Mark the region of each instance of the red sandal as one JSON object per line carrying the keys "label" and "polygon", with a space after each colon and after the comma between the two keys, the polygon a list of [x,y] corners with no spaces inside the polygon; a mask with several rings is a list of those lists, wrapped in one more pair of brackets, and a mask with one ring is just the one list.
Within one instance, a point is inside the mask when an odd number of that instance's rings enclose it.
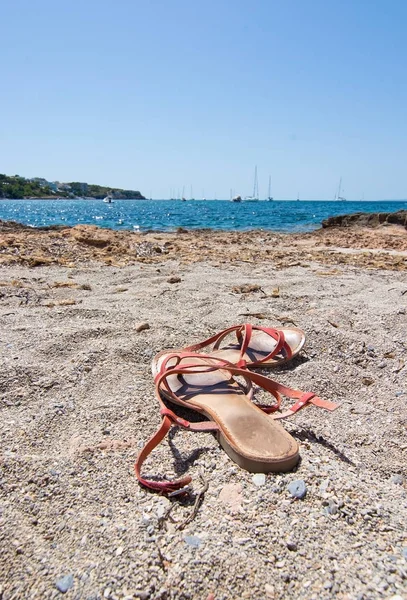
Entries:
{"label": "red sandal", "polygon": [[[234,365],[225,360],[206,355],[183,352],[171,354],[161,362],[160,370],[155,379],[156,395],[161,408],[162,422],[160,427],[147,443],[137,458],[135,466],[136,477],[143,486],[165,494],[186,492],[185,488],[191,481],[190,476],[176,481],[157,481],[143,478],[140,472],[142,464],[150,453],[162,440],[174,424],[192,431],[216,431],[220,443],[230,457],[241,467],[251,472],[271,472],[288,471],[295,466],[299,458],[298,442],[275,420],[292,415],[305,406],[311,404],[333,411],[338,405],[322,400],[312,393],[306,393],[286,387],[264,376]],[[210,420],[197,423],[192,423],[180,417],[164,404],[162,397],[175,404],[189,408],[206,416]],[[253,383],[271,392],[277,403],[271,406],[255,405],[251,400]],[[297,400],[291,408],[280,413],[281,395]],[[232,376],[241,376],[245,382],[244,386]]]}
{"label": "red sandal", "polygon": [[[290,360],[300,352],[305,342],[305,334],[300,328],[270,328],[247,324],[232,326],[203,341],[179,350],[170,350],[162,351],[153,358],[152,369],[154,377],[159,371],[163,358],[175,352],[196,352],[207,347],[212,346],[211,350],[205,354],[225,360],[240,367],[259,367],[270,368],[284,363]],[[237,340],[230,340],[234,333]]]}

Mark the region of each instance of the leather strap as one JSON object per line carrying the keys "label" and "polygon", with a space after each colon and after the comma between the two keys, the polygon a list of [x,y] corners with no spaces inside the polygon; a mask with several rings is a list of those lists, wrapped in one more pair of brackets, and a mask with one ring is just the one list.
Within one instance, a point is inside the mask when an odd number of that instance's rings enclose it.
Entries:
{"label": "leather strap", "polygon": [[[237,341],[241,344],[240,357],[238,362],[238,366],[244,366],[248,365],[253,366],[267,362],[275,357],[283,350],[285,351],[287,360],[292,357],[292,352],[291,348],[285,339],[284,332],[280,330],[245,323],[245,324],[230,327],[201,342],[185,348],[184,350],[188,352],[195,352],[213,344],[213,350],[219,349],[221,343],[225,337],[234,332],[236,333]],[[274,349],[266,356],[261,359],[248,362],[243,358],[247,350],[250,346],[253,330],[262,331],[274,339],[277,343]]]}
{"label": "leather strap", "polygon": [[[164,416],[162,422],[159,428],[148,441],[137,457],[135,464],[135,473],[138,480],[142,485],[150,489],[166,494],[170,494],[188,486],[192,479],[190,476],[174,481],[168,481],[164,480],[158,481],[143,478],[141,475],[141,468],[146,458],[163,439],[166,436],[172,425],[180,426],[193,431],[214,431],[219,429],[218,425],[212,421],[208,421],[196,423],[191,423],[183,419],[178,417],[169,409],[166,407],[159,412]],[[188,489],[184,489],[183,494],[188,493]]]}

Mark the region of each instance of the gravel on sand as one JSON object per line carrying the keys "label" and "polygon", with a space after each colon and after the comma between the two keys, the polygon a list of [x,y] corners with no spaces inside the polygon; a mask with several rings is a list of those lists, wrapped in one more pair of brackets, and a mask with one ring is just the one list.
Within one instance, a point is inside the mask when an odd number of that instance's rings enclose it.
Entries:
{"label": "gravel on sand", "polygon": [[[396,249],[369,230],[360,240],[344,250],[345,235],[326,232],[307,237],[277,236],[274,246],[263,232],[216,235],[212,246],[210,233],[153,234],[162,251],[139,257],[111,250],[109,263],[100,246],[84,243],[84,254],[73,250],[68,260],[58,244],[67,244],[67,237],[55,232],[52,260],[34,268],[26,257],[52,256],[49,244],[37,233],[37,246],[24,247],[25,232],[4,234],[0,278],[0,423],[0,600],[31,599],[121,600],[140,599],[358,599],[407,598],[407,434],[407,251],[400,233]],[[210,433],[193,433],[175,428],[146,461],[143,472],[150,475],[192,475],[194,490],[190,499],[168,499],[139,487],[132,468],[138,451],[161,423],[150,370],[151,359],[160,350],[192,344],[226,327],[247,321],[266,326],[296,325],[306,331],[307,347],[294,361],[265,373],[290,386],[313,392],[340,405],[333,414],[310,406],[282,423],[300,443],[301,461],[293,472],[267,475],[264,482],[234,464]],[[208,485],[196,512],[192,515],[196,494]],[[257,389],[256,398],[266,402],[266,394]],[[8,235],[14,235],[14,252]]]}

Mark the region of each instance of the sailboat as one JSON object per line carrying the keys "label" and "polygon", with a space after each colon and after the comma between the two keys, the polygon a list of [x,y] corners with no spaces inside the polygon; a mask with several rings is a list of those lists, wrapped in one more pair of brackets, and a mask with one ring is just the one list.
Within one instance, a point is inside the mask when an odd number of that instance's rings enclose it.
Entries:
{"label": "sailboat", "polygon": [[247,196],[243,199],[246,201],[250,201],[252,202],[260,200],[259,199],[258,188],[258,185],[257,166],[255,166],[254,180],[253,191],[253,195],[251,196]]}
{"label": "sailboat", "polygon": [[107,195],[103,200],[104,203],[108,203],[110,204],[114,202],[114,201],[112,197],[113,196]]}
{"label": "sailboat", "polygon": [[268,193],[267,201],[273,201],[274,199],[271,195],[271,176],[269,176]]}
{"label": "sailboat", "polygon": [[337,194],[335,194],[334,200],[345,201],[346,201],[346,198],[342,196],[341,195],[342,177],[340,177],[338,188],[338,190]]}

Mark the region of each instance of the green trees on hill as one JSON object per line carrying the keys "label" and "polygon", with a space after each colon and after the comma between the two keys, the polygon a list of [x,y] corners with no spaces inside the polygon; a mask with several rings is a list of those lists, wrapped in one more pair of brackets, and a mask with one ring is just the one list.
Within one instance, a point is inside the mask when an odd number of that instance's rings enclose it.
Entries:
{"label": "green trees on hill", "polygon": [[72,182],[69,184],[70,190],[75,196],[100,199],[110,195],[117,199],[144,199],[140,192],[135,190],[123,190],[125,189],[107,187],[94,184],[90,184],[78,182]]}
{"label": "green trees on hill", "polygon": [[108,195],[110,195],[117,199],[144,199],[140,192],[135,190],[126,190],[78,182],[65,183],[49,182],[42,178],[26,179],[18,175],[12,176],[8,176],[4,174],[0,174],[0,198],[6,198],[10,199],[50,197],[65,198],[83,197],[88,198],[103,198]]}
{"label": "green trees on hill", "polygon": [[14,199],[32,197],[42,197],[51,195],[51,188],[40,186],[37,182],[33,182],[17,175],[10,177],[0,173],[0,197]]}

